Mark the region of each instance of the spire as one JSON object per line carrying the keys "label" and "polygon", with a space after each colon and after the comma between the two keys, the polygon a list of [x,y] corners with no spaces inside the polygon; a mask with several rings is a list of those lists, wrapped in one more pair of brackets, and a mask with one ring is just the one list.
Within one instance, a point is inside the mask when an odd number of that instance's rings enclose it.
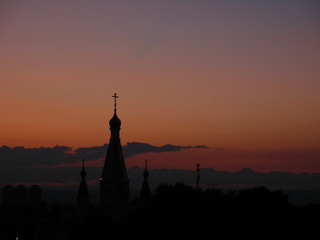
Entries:
{"label": "spire", "polygon": [[148,180],[149,175],[147,167],[147,160],[145,160],[145,170],[143,174],[144,179],[142,187],[140,194],[141,198],[149,198],[151,194],[149,185]]}
{"label": "spire", "polygon": [[80,173],[81,177],[81,180],[78,192],[77,198],[78,200],[89,199],[89,197],[86,181],[86,172],[84,168],[84,158],[82,161],[82,169]]}
{"label": "spire", "polygon": [[82,163],[83,161],[82,168],[80,175],[81,173],[81,181],[84,181],[85,183],[86,172],[84,168],[84,164],[85,158],[84,160],[83,158]]}
{"label": "spire", "polygon": [[121,121],[117,115],[117,100],[118,96],[116,93],[112,96],[114,99],[114,114],[109,122],[111,134],[101,178],[100,179],[100,201],[101,207],[111,214],[112,218],[122,218],[126,208],[128,208],[129,204],[129,181],[126,168],[121,144],[120,137],[120,131]]}
{"label": "spire", "polygon": [[147,160],[145,160],[145,170],[143,174],[145,180],[148,180],[149,172],[148,174],[147,165]]}
{"label": "spire", "polygon": [[83,218],[84,218],[88,215],[90,207],[89,195],[87,186],[86,181],[86,172],[84,168],[84,159],[82,159],[82,169],[80,173],[81,177],[81,180],[77,196],[76,197],[76,217],[80,219]]}

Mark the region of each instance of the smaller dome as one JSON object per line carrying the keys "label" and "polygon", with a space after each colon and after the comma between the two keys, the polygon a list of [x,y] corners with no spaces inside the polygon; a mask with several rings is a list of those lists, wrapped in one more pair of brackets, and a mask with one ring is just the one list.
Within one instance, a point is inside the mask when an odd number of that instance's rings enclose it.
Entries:
{"label": "smaller dome", "polygon": [[110,118],[109,124],[111,128],[120,128],[121,124],[121,121],[116,114],[116,111],[111,119]]}

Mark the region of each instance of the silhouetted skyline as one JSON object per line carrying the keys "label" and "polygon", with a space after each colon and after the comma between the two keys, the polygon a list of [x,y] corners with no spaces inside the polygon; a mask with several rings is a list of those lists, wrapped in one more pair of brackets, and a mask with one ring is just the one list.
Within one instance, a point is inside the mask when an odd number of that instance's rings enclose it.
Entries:
{"label": "silhouetted skyline", "polygon": [[[140,194],[135,195],[129,184],[131,180],[127,171],[120,138],[121,121],[117,114],[117,95],[114,93],[114,113],[109,122],[110,132],[110,138],[103,167],[99,167],[100,178],[99,203],[94,203],[90,198],[89,190],[93,185],[87,185],[87,172],[85,168],[85,160],[82,158],[81,178],[77,193],[67,204],[63,202],[62,195],[57,193],[58,201],[42,201],[42,189],[37,185],[33,185],[29,188],[23,185],[13,186],[8,184],[2,188],[2,196],[3,200],[0,206],[0,237],[7,239],[17,238],[41,240],[46,239],[85,239],[100,238],[131,238],[149,239],[151,233],[153,239],[187,237],[208,237],[208,233],[216,237],[241,238],[245,236],[249,239],[288,238],[299,236],[309,238],[315,236],[318,231],[319,219],[314,218],[320,213],[319,204],[309,203],[298,206],[289,203],[288,195],[279,190],[271,190],[262,185],[267,181],[266,176],[255,172],[248,168],[242,170],[234,175],[240,183],[247,184],[246,188],[226,191],[217,187],[217,183],[206,187],[201,186],[200,179],[210,176],[215,183],[226,180],[226,172],[221,178],[221,173],[212,170],[200,169],[201,164],[197,163],[193,172],[193,184],[186,184],[183,179],[185,176],[181,170],[174,176],[182,179],[172,184],[165,183],[165,178],[151,191],[149,183],[149,171],[146,159],[143,174],[136,166],[134,176],[143,176],[143,182],[140,188]],[[298,174],[299,180],[320,180],[320,173],[314,175]],[[277,172],[271,184],[281,182]],[[251,187],[251,181],[258,181],[260,186]],[[178,149],[166,144],[165,149]],[[136,231],[142,227],[144,231]],[[158,148],[150,148],[154,151]],[[3,148],[8,151],[9,147]]]}

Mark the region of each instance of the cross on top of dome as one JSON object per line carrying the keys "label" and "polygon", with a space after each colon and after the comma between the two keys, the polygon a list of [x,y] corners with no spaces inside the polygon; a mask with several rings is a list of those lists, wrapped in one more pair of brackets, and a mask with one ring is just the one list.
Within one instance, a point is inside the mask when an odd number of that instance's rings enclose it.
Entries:
{"label": "cross on top of dome", "polygon": [[115,92],[113,96],[112,96],[114,99],[114,111],[118,110],[116,108],[117,102],[116,101],[118,97],[119,99],[119,97]]}

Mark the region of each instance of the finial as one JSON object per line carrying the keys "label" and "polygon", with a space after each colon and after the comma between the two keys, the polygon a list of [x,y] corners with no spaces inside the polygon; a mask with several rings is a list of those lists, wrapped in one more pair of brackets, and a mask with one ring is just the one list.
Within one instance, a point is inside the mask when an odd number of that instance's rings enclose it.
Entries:
{"label": "finial", "polygon": [[117,103],[116,104],[116,99],[120,97],[116,95],[118,94],[114,93],[114,95],[112,96],[114,99],[114,111],[116,112],[117,111],[116,107]]}
{"label": "finial", "polygon": [[145,160],[145,169],[147,169],[147,160]]}
{"label": "finial", "polygon": [[84,168],[84,163],[85,159],[84,158],[82,159],[83,163],[83,170]]}

